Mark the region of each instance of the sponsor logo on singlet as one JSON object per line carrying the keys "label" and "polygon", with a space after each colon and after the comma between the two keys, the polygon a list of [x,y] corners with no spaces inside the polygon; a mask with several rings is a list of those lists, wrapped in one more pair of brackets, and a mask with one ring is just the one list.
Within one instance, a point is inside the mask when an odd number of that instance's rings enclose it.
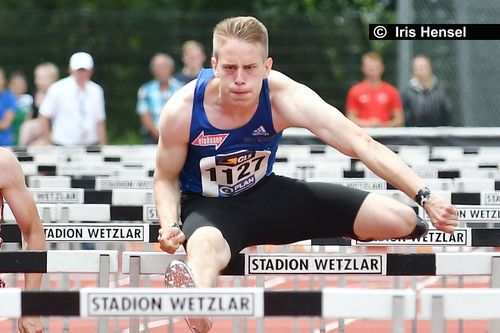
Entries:
{"label": "sponsor logo on singlet", "polygon": [[230,134],[224,133],[212,135],[205,135],[203,130],[198,136],[191,144],[197,146],[215,146],[216,151],[222,144],[229,135]]}
{"label": "sponsor logo on singlet", "polygon": [[252,132],[252,136],[269,136],[269,134],[264,127],[264,126],[261,125]]}

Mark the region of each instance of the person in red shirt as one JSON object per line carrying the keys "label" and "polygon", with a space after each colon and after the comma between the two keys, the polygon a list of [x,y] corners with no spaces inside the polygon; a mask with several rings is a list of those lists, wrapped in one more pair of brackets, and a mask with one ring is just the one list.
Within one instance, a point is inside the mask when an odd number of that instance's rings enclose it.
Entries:
{"label": "person in red shirt", "polygon": [[400,95],[397,89],[390,84],[382,80],[382,76],[384,69],[383,61],[379,54],[375,52],[368,52],[362,56],[362,70],[365,77],[365,80],[351,87],[348,93],[346,107],[346,116],[359,126],[366,127],[395,127],[404,125],[404,115]]}

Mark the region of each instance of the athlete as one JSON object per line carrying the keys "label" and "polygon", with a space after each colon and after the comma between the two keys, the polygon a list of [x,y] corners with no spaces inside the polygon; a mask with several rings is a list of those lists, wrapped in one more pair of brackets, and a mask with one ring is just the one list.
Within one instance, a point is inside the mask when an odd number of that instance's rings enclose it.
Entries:
{"label": "athlete", "polygon": [[[427,233],[427,225],[417,217],[412,208],[397,201],[377,194],[333,184],[305,182],[273,174],[272,168],[282,131],[289,127],[307,128],[324,142],[349,156],[359,159],[379,176],[419,202],[436,228],[451,233],[458,225],[456,208],[429,190],[421,179],[393,152],[373,139],[336,109],[327,103],[308,87],[271,68],[273,61],[268,55],[268,35],[265,26],[254,17],[234,17],[222,21],[214,28],[212,68],[201,71],[197,79],[184,87],[167,102],[160,119],[160,135],[154,179],[154,193],[161,226],[158,239],[162,250],[172,254],[186,241],[187,264],[174,260],[168,269],[166,279],[167,286],[176,287],[188,286],[207,287],[216,286],[218,274],[245,247],[260,244],[285,244],[310,238],[345,236],[363,240],[417,237]],[[211,326],[209,318],[186,318],[193,332],[207,332]]]}
{"label": "athlete", "polygon": [[[0,246],[2,242],[1,237],[1,226],[3,222],[3,202],[6,201],[14,215],[19,226],[26,246],[25,250],[37,250],[41,251],[45,250],[45,237],[38,213],[35,203],[26,186],[24,176],[20,165],[15,156],[8,150],[4,148],[0,148]],[[40,317],[23,317],[18,320],[18,328],[20,333],[42,333],[43,327]],[[25,289],[30,290],[38,290],[41,286],[42,274],[36,273],[25,273]],[[0,275],[0,288],[5,285]]]}

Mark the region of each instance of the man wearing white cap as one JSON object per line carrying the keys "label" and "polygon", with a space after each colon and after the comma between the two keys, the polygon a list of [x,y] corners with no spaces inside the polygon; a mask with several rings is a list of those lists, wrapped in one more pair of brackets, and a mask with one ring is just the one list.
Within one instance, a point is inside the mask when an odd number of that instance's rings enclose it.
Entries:
{"label": "man wearing white cap", "polygon": [[50,87],[45,98],[42,103],[39,111],[47,136],[49,136],[51,126],[51,142],[57,145],[69,146],[76,145],[83,145],[106,144],[106,134],[104,96],[102,87],[90,80],[93,73],[94,63],[91,55],[85,52],[77,52],[71,56],[69,63],[69,76],[58,81]]}

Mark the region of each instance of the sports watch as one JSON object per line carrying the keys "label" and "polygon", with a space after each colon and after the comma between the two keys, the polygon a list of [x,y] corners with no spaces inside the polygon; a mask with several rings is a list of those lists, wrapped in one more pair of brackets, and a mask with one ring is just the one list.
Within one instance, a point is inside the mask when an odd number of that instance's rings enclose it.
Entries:
{"label": "sports watch", "polygon": [[167,225],[168,227],[172,227],[181,229],[182,224],[179,220],[178,222],[173,222]]}
{"label": "sports watch", "polygon": [[423,207],[425,203],[426,202],[427,202],[431,194],[431,192],[429,188],[427,187],[422,187],[417,193],[414,199],[416,203]]}

